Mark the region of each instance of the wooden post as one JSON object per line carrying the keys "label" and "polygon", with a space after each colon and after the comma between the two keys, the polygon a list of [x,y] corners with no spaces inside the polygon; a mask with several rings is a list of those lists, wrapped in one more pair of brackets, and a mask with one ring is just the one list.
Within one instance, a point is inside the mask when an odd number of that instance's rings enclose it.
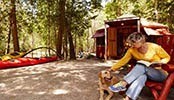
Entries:
{"label": "wooden post", "polygon": [[105,55],[104,56],[106,62],[107,59],[107,27],[105,22]]}
{"label": "wooden post", "polygon": [[141,33],[140,32],[140,19],[138,19],[137,22],[137,32]]}

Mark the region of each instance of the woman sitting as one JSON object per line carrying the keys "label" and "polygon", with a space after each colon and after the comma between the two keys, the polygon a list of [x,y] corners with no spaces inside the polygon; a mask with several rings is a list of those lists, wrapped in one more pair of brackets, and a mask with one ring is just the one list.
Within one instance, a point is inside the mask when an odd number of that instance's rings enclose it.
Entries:
{"label": "woman sitting", "polygon": [[[140,93],[142,89],[145,85],[146,80],[149,79],[155,81],[161,82],[165,80],[168,74],[167,72],[162,69],[161,70],[160,64],[165,63],[167,63],[170,59],[170,57],[168,53],[160,46],[154,43],[146,42],[145,37],[143,34],[136,32],[129,35],[126,41],[132,46],[127,50],[127,51],[123,58],[122,58],[108,70],[111,71],[115,71],[126,64],[132,58],[136,59],[137,61],[141,60],[146,61],[150,63],[154,62],[158,62],[159,63],[154,65],[157,67],[146,66],[145,64],[140,63],[136,63],[136,64],[130,72],[125,76],[124,76],[123,80],[118,83],[114,85],[109,87],[110,90],[114,92],[118,92],[127,90],[126,92],[126,98],[124,99],[128,100],[131,99],[136,100]],[[129,83],[130,87],[129,85],[128,89],[126,89],[126,87]]]}

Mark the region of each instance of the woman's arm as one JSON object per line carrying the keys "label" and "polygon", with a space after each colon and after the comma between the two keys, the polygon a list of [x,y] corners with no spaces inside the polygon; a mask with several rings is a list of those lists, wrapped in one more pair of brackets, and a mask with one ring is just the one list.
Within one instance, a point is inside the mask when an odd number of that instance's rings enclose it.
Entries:
{"label": "woman's arm", "polygon": [[120,68],[126,64],[128,63],[128,62],[132,57],[131,53],[131,49],[129,48],[124,56],[115,64],[111,67],[111,70],[115,71],[116,70]]}
{"label": "woman's arm", "polygon": [[170,60],[170,55],[160,46],[158,46],[157,50],[156,48],[157,54],[161,59],[161,63],[168,63]]}

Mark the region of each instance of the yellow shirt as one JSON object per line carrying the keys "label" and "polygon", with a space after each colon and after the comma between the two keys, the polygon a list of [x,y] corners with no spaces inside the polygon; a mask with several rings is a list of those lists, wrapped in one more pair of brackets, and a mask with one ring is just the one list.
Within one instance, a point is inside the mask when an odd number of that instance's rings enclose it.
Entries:
{"label": "yellow shirt", "polygon": [[124,56],[125,57],[123,57],[115,64],[111,67],[112,70],[116,70],[123,66],[132,58],[136,59],[137,60],[143,60],[151,62],[157,61],[156,62],[166,63],[169,62],[170,58],[169,54],[160,46],[154,43],[147,42],[148,48],[147,52],[144,54],[143,54],[139,52],[138,51],[137,49],[130,47],[132,48],[129,48]]}

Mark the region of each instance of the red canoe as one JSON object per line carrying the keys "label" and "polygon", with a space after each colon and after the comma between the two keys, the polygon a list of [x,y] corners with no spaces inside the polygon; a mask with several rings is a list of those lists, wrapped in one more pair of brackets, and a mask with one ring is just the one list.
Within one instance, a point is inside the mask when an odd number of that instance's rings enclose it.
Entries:
{"label": "red canoe", "polygon": [[56,56],[51,56],[53,57],[48,57],[34,58],[26,57],[14,59],[6,61],[0,61],[0,69],[13,68],[25,66],[35,65],[38,64],[45,63],[58,60],[59,58]]}

